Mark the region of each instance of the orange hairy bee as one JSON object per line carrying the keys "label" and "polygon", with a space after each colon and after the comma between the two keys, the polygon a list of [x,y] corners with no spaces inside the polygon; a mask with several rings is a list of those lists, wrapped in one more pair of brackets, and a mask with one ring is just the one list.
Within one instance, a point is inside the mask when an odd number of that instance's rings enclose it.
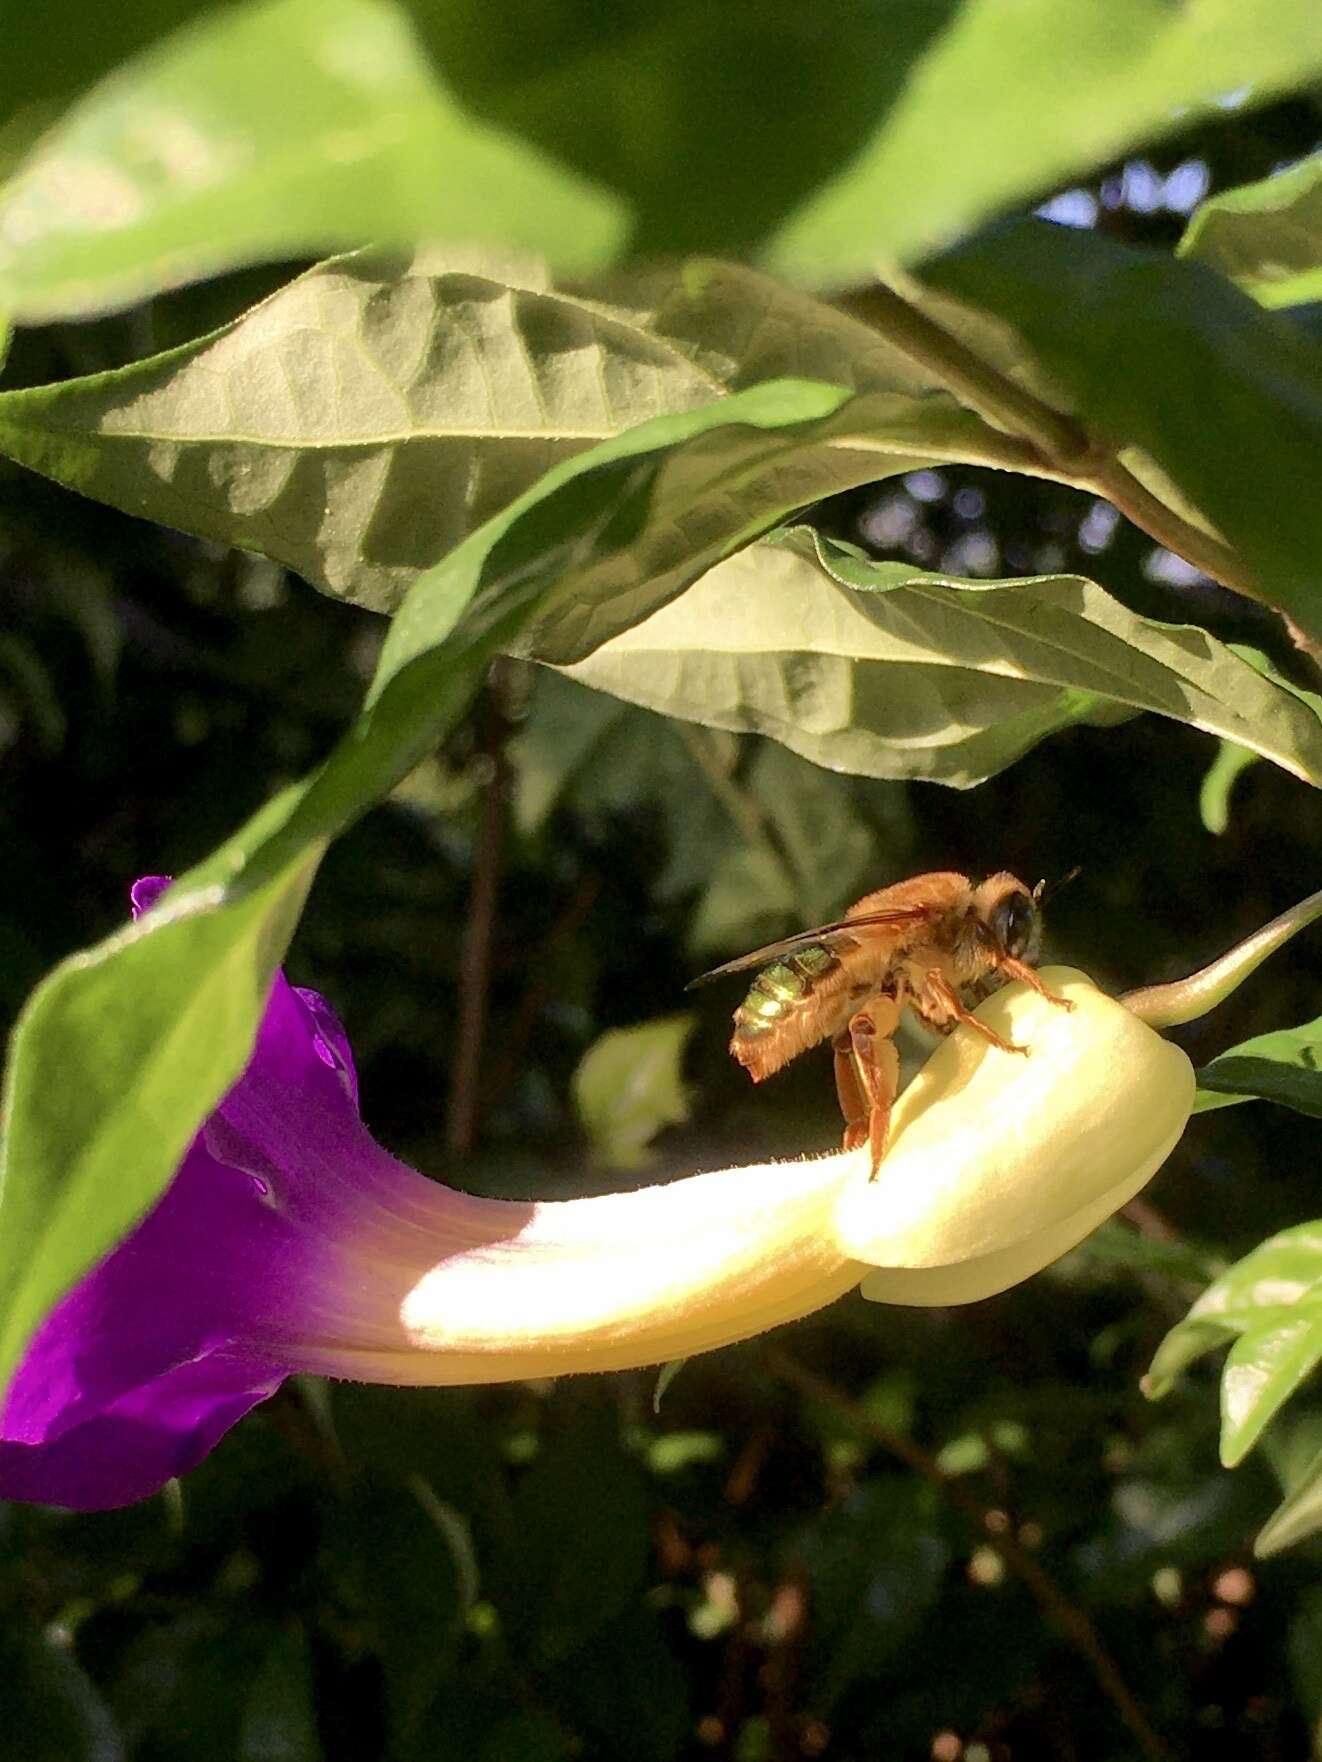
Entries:
{"label": "orange hairy bee", "polygon": [[874,1177],[883,1155],[898,1081],[898,1054],[892,1038],[906,1005],[935,1032],[946,1034],[963,1021],[1004,1052],[1027,1053],[971,1014],[961,994],[1017,979],[1064,1008],[1073,1006],[1047,991],[1033,968],[1040,954],[1042,883],[1033,889],[1004,871],[976,884],[956,872],[932,872],[893,885],[859,899],[840,921],[808,930],[727,963],[693,981],[696,985],[754,967],[762,969],[735,1014],[730,1050],[756,1083],[768,1078],[808,1048],[830,1038],[834,1054],[836,1087],[845,1122],[844,1148],[868,1145]]}

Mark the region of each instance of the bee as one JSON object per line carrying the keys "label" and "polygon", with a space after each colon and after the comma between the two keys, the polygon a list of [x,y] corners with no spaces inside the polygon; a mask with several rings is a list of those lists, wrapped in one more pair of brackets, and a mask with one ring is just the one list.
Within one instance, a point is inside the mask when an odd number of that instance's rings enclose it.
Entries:
{"label": "bee", "polygon": [[1034,969],[1040,954],[1042,882],[1032,889],[1005,871],[975,884],[963,874],[942,871],[921,875],[863,896],[838,921],[799,933],[720,966],[691,982],[695,986],[755,967],[761,969],[735,1015],[730,1051],[756,1083],[765,1080],[806,1050],[829,1038],[832,1046],[836,1089],[845,1123],[844,1149],[868,1145],[874,1178],[884,1153],[900,1067],[893,1036],[906,1006],[938,1034],[948,1034],[962,1021],[1003,1052],[1027,1055],[1029,1048],[1009,1041],[969,1011],[963,993],[977,1001],[1001,983],[1018,979],[1066,1010],[1073,1004],[1048,992]]}

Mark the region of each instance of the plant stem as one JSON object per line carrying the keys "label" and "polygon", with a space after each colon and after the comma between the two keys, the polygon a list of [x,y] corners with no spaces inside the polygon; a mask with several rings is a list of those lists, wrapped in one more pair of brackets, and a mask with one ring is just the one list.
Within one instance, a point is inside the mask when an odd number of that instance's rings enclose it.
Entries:
{"label": "plant stem", "polygon": [[482,1052],[488,1011],[492,953],[498,912],[500,875],[507,829],[508,763],[504,749],[510,728],[498,698],[496,683],[490,680],[478,704],[480,750],[489,759],[492,771],[484,787],[474,857],[468,914],[461,951],[457,1034],[446,1123],[446,1148],[457,1156],[468,1157],[476,1145],[480,1117],[480,1083]]}
{"label": "plant stem", "polygon": [[944,1472],[936,1459],[907,1435],[887,1427],[836,1385],[807,1368],[775,1346],[765,1346],[762,1359],[774,1375],[841,1417],[856,1431],[880,1445],[932,1485],[966,1518],[981,1541],[992,1548],[1035,1598],[1046,1617],[1081,1656],[1148,1762],[1169,1762],[1172,1753],[1129,1688],[1091,1619],[1074,1603],[1012,1531],[988,1522],[990,1511],[967,1487]]}
{"label": "plant stem", "polygon": [[1192,524],[1150,492],[1080,420],[1062,412],[982,358],[964,342],[889,287],[880,284],[849,296],[841,305],[885,335],[886,339],[939,380],[956,398],[998,430],[1029,442],[1045,475],[1106,498],[1137,527],[1223,585],[1277,611],[1238,555],[1216,537]]}

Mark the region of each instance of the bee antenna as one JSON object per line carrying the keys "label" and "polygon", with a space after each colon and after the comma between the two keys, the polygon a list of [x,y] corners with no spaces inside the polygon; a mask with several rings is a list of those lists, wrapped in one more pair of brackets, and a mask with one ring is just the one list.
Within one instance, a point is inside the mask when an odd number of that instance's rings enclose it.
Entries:
{"label": "bee antenna", "polygon": [[1053,898],[1071,882],[1082,873],[1082,865],[1076,865],[1063,876],[1049,885],[1045,879],[1040,879],[1031,893],[1035,902],[1041,902],[1049,892]]}

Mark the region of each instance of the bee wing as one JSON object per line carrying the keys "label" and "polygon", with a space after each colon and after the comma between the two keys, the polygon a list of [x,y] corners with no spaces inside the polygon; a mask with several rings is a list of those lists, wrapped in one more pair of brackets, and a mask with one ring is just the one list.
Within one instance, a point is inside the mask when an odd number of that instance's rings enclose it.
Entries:
{"label": "bee wing", "polygon": [[932,906],[916,906],[877,911],[841,920],[801,932],[732,960],[689,981],[684,989],[691,990],[735,973],[765,966],[780,957],[808,946],[824,947],[830,950],[852,946],[868,938],[857,933],[874,929],[898,930],[926,922],[935,914]]}

